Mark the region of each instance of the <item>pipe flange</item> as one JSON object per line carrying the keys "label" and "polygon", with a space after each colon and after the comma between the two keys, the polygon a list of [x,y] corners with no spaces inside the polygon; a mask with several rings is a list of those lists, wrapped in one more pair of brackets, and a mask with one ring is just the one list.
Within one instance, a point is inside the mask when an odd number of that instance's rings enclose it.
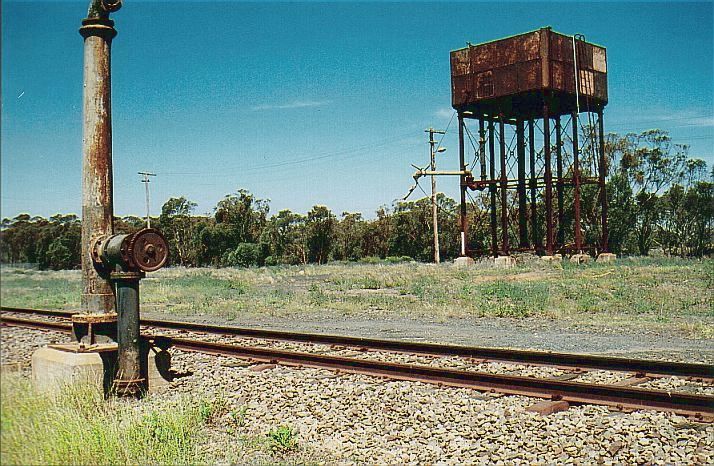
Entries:
{"label": "pipe flange", "polygon": [[93,261],[95,265],[102,265],[103,263],[101,256],[102,252],[102,248],[104,244],[108,238],[108,236],[98,236],[100,237],[95,237],[90,240],[90,254]]}
{"label": "pipe flange", "polygon": [[116,271],[110,273],[110,279],[116,281],[128,281],[139,280],[145,278],[145,273],[142,271]]}

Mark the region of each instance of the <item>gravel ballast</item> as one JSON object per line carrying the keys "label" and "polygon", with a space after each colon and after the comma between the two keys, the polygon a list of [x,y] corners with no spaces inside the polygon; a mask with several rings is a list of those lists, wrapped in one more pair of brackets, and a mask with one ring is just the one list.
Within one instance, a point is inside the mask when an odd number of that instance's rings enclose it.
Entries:
{"label": "gravel ballast", "polygon": [[[512,464],[517,463],[628,464],[639,463],[662,464],[712,464],[714,460],[714,425],[693,423],[678,415],[645,411],[619,414],[599,406],[580,406],[545,417],[524,410],[539,400],[515,396],[495,396],[468,389],[443,388],[421,383],[386,380],[362,375],[340,374],[318,369],[297,369],[280,366],[259,371],[237,359],[172,350],[175,371],[193,374],[175,380],[164,393],[151,395],[152,403],[181,395],[221,397],[226,399],[230,412],[243,412],[245,419],[239,434],[264,436],[269,430],[284,425],[297,429],[298,445],[313,460],[331,463],[411,464]],[[2,327],[2,364],[29,369],[30,356],[34,349],[51,342],[67,341],[67,334],[8,327]],[[236,451],[238,433],[217,425],[211,449],[218,462],[251,461]],[[674,383],[668,378],[650,381],[652,388],[667,389],[658,383]],[[593,373],[582,375],[599,379],[606,376]],[[382,357],[375,353],[364,353],[364,357]]]}

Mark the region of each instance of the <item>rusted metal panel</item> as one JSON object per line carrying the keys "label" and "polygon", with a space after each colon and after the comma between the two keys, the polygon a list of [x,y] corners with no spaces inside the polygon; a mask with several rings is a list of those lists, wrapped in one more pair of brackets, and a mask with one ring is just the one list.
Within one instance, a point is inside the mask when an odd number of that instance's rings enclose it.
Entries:
{"label": "rusted metal panel", "polygon": [[[483,110],[487,113],[496,109],[507,112],[509,117],[526,117],[518,112],[540,113],[540,102],[531,98],[539,93],[541,102],[547,94],[563,101],[558,110],[561,114],[570,113],[575,107],[576,83],[573,56],[573,37],[553,32],[549,27],[500,40],[474,45],[451,52],[452,86],[452,105],[460,110],[470,109]],[[580,95],[580,107],[585,110],[604,107],[607,102],[607,58],[605,48],[577,39],[578,90]],[[525,95],[529,98],[524,100],[538,105],[537,111],[512,106],[509,99],[522,99]]]}

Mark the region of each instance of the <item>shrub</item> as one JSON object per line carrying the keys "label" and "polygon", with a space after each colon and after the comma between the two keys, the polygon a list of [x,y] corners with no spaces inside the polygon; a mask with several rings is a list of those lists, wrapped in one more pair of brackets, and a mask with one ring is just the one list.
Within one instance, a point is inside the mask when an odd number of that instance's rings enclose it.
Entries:
{"label": "shrub", "polygon": [[255,243],[240,243],[234,250],[228,253],[225,259],[225,265],[232,266],[250,267],[260,265],[261,253],[261,249],[259,245]]}
{"label": "shrub", "polygon": [[389,263],[399,263],[410,262],[414,261],[414,259],[408,256],[389,256],[384,260]]}
{"label": "shrub", "polygon": [[381,260],[379,257],[371,256],[367,256],[360,259],[359,262],[369,264],[376,264],[381,262]]}

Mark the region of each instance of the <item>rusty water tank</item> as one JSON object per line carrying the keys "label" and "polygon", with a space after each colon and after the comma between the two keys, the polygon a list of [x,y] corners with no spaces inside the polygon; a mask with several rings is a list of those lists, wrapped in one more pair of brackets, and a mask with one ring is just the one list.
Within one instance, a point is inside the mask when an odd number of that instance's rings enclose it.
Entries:
{"label": "rusty water tank", "polygon": [[[551,115],[566,114],[576,110],[576,97],[573,37],[554,32],[548,27],[502,39],[465,47],[451,52],[452,106],[459,112],[471,111],[475,114],[496,115],[501,113],[510,118],[529,118],[542,113],[543,104],[548,103]],[[608,102],[607,83],[607,57],[605,48],[582,40],[575,40],[579,81],[579,99],[581,111],[595,111],[604,107]]]}

